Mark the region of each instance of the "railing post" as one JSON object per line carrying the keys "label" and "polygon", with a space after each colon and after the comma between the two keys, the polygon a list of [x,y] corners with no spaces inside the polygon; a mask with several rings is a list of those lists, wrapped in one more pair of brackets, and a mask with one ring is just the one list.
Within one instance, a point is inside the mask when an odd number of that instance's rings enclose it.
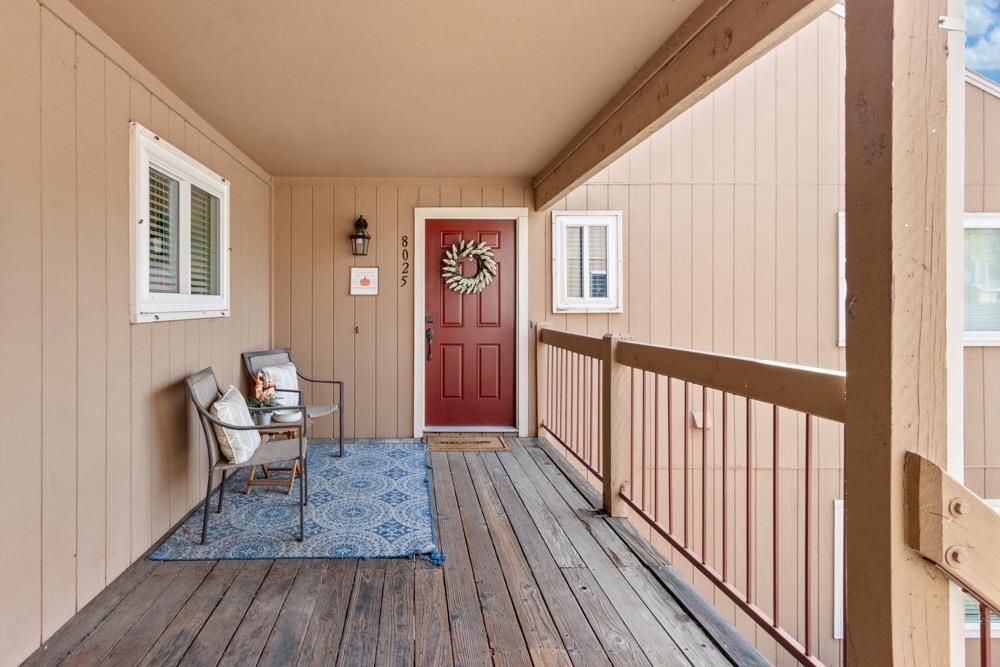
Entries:
{"label": "railing post", "polygon": [[629,385],[630,379],[628,367],[618,363],[616,357],[618,343],[625,338],[620,334],[606,334],[603,338],[605,346],[602,377],[602,427],[601,448],[603,479],[603,511],[610,516],[625,516],[627,505],[619,494],[627,480],[629,438],[630,402]]}
{"label": "railing post", "polygon": [[535,324],[536,329],[535,372],[536,380],[535,384],[536,396],[536,432],[541,438],[541,425],[545,423],[548,417],[547,410],[548,385],[549,379],[547,375],[548,371],[547,367],[549,350],[547,345],[543,343],[542,338],[543,332],[549,325],[543,321]]}

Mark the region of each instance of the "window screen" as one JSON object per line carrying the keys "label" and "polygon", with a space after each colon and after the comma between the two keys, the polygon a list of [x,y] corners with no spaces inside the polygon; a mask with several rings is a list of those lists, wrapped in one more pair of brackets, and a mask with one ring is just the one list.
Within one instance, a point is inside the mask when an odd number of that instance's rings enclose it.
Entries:
{"label": "window screen", "polygon": [[191,213],[190,236],[191,270],[191,293],[198,295],[219,295],[218,279],[219,269],[219,199],[192,184],[191,189]]}
{"label": "window screen", "polygon": [[1000,228],[966,228],[965,236],[965,330],[973,332],[993,332],[1000,331]]}

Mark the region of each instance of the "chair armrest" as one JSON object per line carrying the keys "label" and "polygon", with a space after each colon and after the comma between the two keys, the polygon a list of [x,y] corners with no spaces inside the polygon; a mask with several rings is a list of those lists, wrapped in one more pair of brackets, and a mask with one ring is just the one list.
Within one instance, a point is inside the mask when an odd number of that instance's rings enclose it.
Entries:
{"label": "chair armrest", "polygon": [[[206,417],[210,422],[223,428],[242,431],[273,429],[275,425],[238,425],[225,422],[217,418],[207,411],[201,411],[204,417]],[[301,422],[286,422],[290,428],[305,427],[305,406],[300,405],[298,406],[287,406],[282,409],[297,409],[302,411],[303,416]],[[260,410],[256,408],[250,408],[250,410]]]}
{"label": "chair armrest", "polygon": [[296,369],[297,375],[302,379],[310,383],[329,384],[337,385],[338,389],[338,403],[343,404],[344,388],[344,381],[337,380],[319,379],[310,378]]}

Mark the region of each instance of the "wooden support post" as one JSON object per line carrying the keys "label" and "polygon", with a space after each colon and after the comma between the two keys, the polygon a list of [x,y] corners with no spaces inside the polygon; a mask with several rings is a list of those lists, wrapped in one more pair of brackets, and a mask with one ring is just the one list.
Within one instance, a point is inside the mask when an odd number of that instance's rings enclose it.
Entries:
{"label": "wooden support post", "polygon": [[910,450],[943,467],[947,465],[946,261],[947,33],[938,27],[938,18],[947,14],[947,0],[865,0],[846,4],[847,60],[846,102],[847,340],[847,416],[845,438],[846,663],[850,665],[947,664],[949,657],[948,581],[904,542],[904,456]]}
{"label": "wooden support post", "polygon": [[536,344],[535,367],[536,380],[535,384],[536,394],[536,432],[541,437],[541,425],[546,423],[548,416],[547,412],[548,404],[548,360],[549,348],[542,340],[543,330],[547,328],[548,324],[540,321],[536,326],[535,346]]}
{"label": "wooden support post", "polygon": [[629,389],[630,368],[618,363],[616,357],[618,343],[625,338],[620,334],[607,334],[603,337],[604,347],[602,381],[602,431],[603,511],[610,516],[622,516],[626,514],[627,506],[619,493],[627,482],[629,454],[629,427],[631,400]]}

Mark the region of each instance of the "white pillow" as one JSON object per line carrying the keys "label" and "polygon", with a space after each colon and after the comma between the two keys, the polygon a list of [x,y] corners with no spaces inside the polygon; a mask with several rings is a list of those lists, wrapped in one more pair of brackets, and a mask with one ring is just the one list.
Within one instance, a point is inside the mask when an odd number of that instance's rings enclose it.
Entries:
{"label": "white pillow", "polygon": [[[251,458],[261,443],[260,434],[254,430],[241,430],[229,429],[213,424],[222,454],[232,463],[243,463]],[[230,386],[221,399],[215,402],[211,408],[212,415],[226,423],[241,426],[252,426],[253,422],[246,401],[238,389],[234,386]]]}
{"label": "white pillow", "polygon": [[[261,368],[266,382],[273,383],[277,389],[298,390],[299,386],[296,366],[292,363],[278,365]],[[300,394],[278,390],[275,394],[279,405],[292,406],[299,404]],[[276,410],[273,414],[274,419],[283,422],[296,422],[301,419],[300,410]]]}

